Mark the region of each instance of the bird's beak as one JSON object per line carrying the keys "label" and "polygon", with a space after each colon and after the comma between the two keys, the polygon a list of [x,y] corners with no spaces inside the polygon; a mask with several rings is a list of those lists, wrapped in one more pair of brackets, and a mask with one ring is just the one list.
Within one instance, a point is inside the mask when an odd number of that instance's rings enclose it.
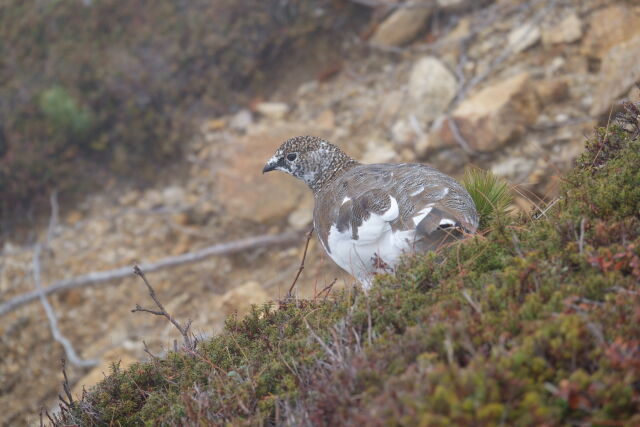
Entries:
{"label": "bird's beak", "polygon": [[266,163],[263,169],[263,174],[267,172],[275,170],[277,167],[282,165],[282,159],[279,159],[274,156]]}

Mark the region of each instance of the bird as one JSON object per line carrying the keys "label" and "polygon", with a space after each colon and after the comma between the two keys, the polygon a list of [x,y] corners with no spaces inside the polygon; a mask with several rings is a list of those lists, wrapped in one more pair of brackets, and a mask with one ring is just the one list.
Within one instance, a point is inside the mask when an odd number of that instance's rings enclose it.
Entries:
{"label": "bird", "polygon": [[372,286],[374,276],[381,273],[394,273],[404,254],[433,251],[447,244],[477,231],[479,219],[474,202],[468,192],[453,178],[427,165],[416,163],[402,163],[362,164],[352,158],[335,145],[321,138],[313,136],[296,136],[283,142],[264,166],[263,173],[279,170],[305,182],[314,193],[313,227],[324,250],[335,263],[358,280],[366,291]]}

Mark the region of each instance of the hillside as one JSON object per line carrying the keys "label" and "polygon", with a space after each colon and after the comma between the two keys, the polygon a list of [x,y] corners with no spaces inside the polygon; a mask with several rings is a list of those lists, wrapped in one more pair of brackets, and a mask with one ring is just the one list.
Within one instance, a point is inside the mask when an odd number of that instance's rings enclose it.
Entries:
{"label": "hillside", "polygon": [[221,335],[200,342],[195,350],[181,349],[122,370],[115,363],[109,376],[63,410],[55,425],[205,425],[209,424],[368,425],[637,425],[640,420],[640,145],[637,108],[628,103],[627,128],[613,126],[599,131],[588,143],[575,168],[564,176],[559,201],[538,217],[496,218],[482,234],[434,254],[410,258],[396,276],[382,277],[368,295],[354,288],[311,299],[289,299],[254,307],[246,318],[229,317]]}
{"label": "hillside", "polygon": [[[188,257],[212,247],[238,247],[237,242],[263,242],[146,273],[168,311],[183,322],[193,320],[192,329],[203,343],[222,333],[231,314],[241,319],[256,305],[282,300],[297,272],[312,217],[313,198],[307,187],[283,174],[261,175],[264,162],[286,138],[308,134],[326,138],[363,163],[420,161],[459,179],[469,167],[491,171],[513,188],[513,211],[530,215],[552,205],[566,174],[584,151],[585,137],[614,118],[621,109],[621,100],[640,101],[640,3],[633,0],[220,0],[120,2],[113,0],[34,2],[11,0],[0,6],[0,65],[0,184],[0,210],[17,220],[0,220],[0,425],[38,425],[40,408],[57,409],[62,375],[60,359],[67,359],[66,372],[74,400],[101,381],[115,360],[123,371],[152,354],[165,358],[180,334],[171,324],[156,316],[130,312],[137,303],[147,307],[151,302],[143,282],[131,272],[132,267]],[[296,299],[308,301],[329,284],[335,283],[328,300],[346,301],[339,291],[353,288],[353,280],[330,260],[315,237],[310,243],[304,269],[295,287]],[[40,282],[57,321],[51,322],[38,295],[35,265],[39,264]],[[61,289],[58,285],[81,280],[82,286]],[[584,221],[585,233],[594,233],[595,222]],[[85,281],[94,276],[109,278],[98,282]],[[74,364],[69,346],[81,361]],[[504,241],[513,247],[510,231]]]}

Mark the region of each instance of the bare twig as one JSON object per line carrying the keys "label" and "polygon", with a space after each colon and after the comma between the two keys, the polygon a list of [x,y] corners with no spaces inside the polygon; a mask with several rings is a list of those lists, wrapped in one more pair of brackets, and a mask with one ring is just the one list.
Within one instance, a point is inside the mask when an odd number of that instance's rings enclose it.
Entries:
{"label": "bare twig", "polygon": [[295,277],[288,291],[287,298],[292,298],[292,293],[296,283],[304,268],[304,264],[306,257],[310,240],[313,234],[314,228],[312,227],[309,231],[307,237],[303,254],[299,268]]}
{"label": "bare twig", "polygon": [[538,220],[536,219],[540,219],[542,216],[546,216],[546,212],[552,208],[560,199],[561,198],[556,198],[543,209],[544,210],[540,209],[539,208],[540,212],[534,215],[533,214],[533,219]]}
{"label": "bare twig", "polygon": [[583,254],[584,247],[584,243],[585,223],[585,218],[582,218],[580,224],[580,235],[578,243],[579,249],[579,254]]}
{"label": "bare twig", "polygon": [[474,152],[468,143],[464,138],[458,127],[456,122],[454,118],[450,116],[447,120],[447,123],[451,131],[453,136],[456,141],[464,151],[468,154],[473,154]]}
{"label": "bare twig", "polygon": [[325,342],[321,337],[316,334],[309,324],[306,319],[303,319],[307,328],[311,335],[321,346],[330,357],[335,360],[339,360],[336,354]]}
{"label": "bare twig", "polygon": [[154,355],[150,350],[148,347],[147,343],[143,340],[142,342],[144,347],[144,352],[148,354],[153,360],[157,360],[158,358],[158,356]]}
{"label": "bare twig", "polygon": [[[63,346],[67,358],[75,365],[81,367],[92,367],[98,364],[98,360],[86,360],[79,357],[70,341],[64,335],[58,327],[58,320],[53,308],[46,298],[41,281],[41,265],[40,258],[42,247],[40,243],[36,243],[34,247],[33,262],[33,268],[32,269],[34,282],[36,290],[34,292],[39,299],[45,311],[53,338]],[[50,196],[51,211],[52,209],[45,245],[48,245],[50,240],[53,236],[58,216],[58,210],[57,195],[55,191]],[[64,359],[63,361],[63,369],[64,367]]]}
{"label": "bare twig", "polygon": [[150,297],[152,298],[156,305],[160,310],[157,311],[144,308],[137,304],[135,309],[131,312],[145,312],[160,316],[166,317],[179,331],[183,337],[186,349],[195,350],[196,344],[197,344],[190,334],[189,329],[191,325],[191,321],[190,319],[184,327],[172,316],[168,313],[158,298],[153,287],[149,283],[143,271],[136,265],[134,268],[134,273],[140,277],[144,282],[149,292]]}
{"label": "bare twig", "polygon": [[56,425],[55,421],[54,420],[49,413],[48,410],[45,409],[44,412],[47,417],[51,423],[51,425]]}
{"label": "bare twig", "polygon": [[74,403],[73,397],[71,393],[68,378],[66,371],[66,362],[64,358],[60,361],[62,362],[63,382],[63,389],[68,399],[70,404]]}
{"label": "bare twig", "polygon": [[605,130],[605,134],[602,140],[602,144],[600,144],[599,148],[593,160],[591,165],[592,167],[595,165],[598,158],[608,139],[611,121],[614,105],[611,105],[608,118],[607,123]]}
{"label": "bare twig", "polygon": [[[300,236],[296,233],[286,233],[288,234],[275,235],[267,234],[210,246],[197,251],[164,258],[154,263],[141,264],[140,268],[147,273],[159,270],[201,261],[213,256],[222,255],[227,255],[247,250],[269,246],[291,244]],[[127,266],[111,270],[95,272],[58,281],[43,288],[43,294],[48,295],[62,291],[87,286],[91,286],[129,277],[131,273],[131,267]],[[32,302],[38,299],[40,295],[39,290],[19,295],[5,302],[0,305],[0,317],[21,306]]]}
{"label": "bare twig", "polygon": [[512,232],[512,241],[516,252],[521,259],[525,259],[524,253],[523,252],[520,247],[520,242],[515,232]]}
{"label": "bare twig", "polygon": [[41,269],[40,264],[40,256],[41,248],[40,244],[36,244],[34,251],[33,264],[33,274],[36,287],[36,291],[47,316],[50,328],[53,338],[63,346],[67,358],[75,365],[81,367],[92,367],[98,364],[98,360],[86,360],[79,357],[75,351],[71,343],[61,332],[58,327],[57,317],[52,307],[46,298],[41,284],[40,273]]}
{"label": "bare twig", "polygon": [[314,296],[314,299],[319,298],[322,294],[326,292],[326,295],[324,296],[325,300],[329,295],[333,287],[337,281],[337,278],[334,278],[332,282],[328,285],[325,287]]}
{"label": "bare twig", "polygon": [[475,311],[476,311],[478,315],[482,316],[482,311],[481,307],[471,296],[468,292],[467,290],[463,290],[462,294],[467,301],[474,310]]}

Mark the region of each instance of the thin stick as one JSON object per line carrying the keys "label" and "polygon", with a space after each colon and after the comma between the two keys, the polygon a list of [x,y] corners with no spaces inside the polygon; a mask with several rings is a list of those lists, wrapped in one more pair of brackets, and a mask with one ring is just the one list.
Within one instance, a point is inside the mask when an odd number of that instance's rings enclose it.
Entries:
{"label": "thin stick", "polygon": [[37,243],[34,249],[33,264],[33,277],[36,288],[35,292],[41,303],[45,311],[53,338],[63,346],[67,358],[75,365],[83,368],[96,366],[99,362],[96,360],[88,359],[86,360],[79,357],[70,341],[65,337],[59,329],[57,317],[51,305],[48,301],[41,283],[41,270],[40,261],[41,245]]}
{"label": "thin stick", "polygon": [[337,278],[334,278],[332,282],[315,295],[314,298],[315,299],[319,297],[325,292],[327,292],[324,298],[325,299],[328,297],[333,287],[337,281]]}
{"label": "thin stick", "polygon": [[301,274],[304,269],[304,264],[306,257],[309,244],[311,238],[314,230],[313,226],[308,233],[304,250],[300,265],[296,275],[288,291],[287,298],[292,298],[292,292],[297,281]]}
{"label": "thin stick", "polygon": [[585,218],[582,218],[580,224],[580,235],[578,243],[579,245],[579,254],[583,254],[584,247],[584,243],[585,223]]}
{"label": "thin stick", "polygon": [[158,298],[153,287],[149,283],[143,271],[136,265],[134,268],[134,273],[140,277],[141,277],[147,287],[149,294],[157,306],[161,310],[157,311],[144,308],[137,304],[135,309],[131,310],[133,312],[145,312],[160,316],[166,317],[179,331],[183,337],[187,349],[195,349],[194,341],[189,334],[189,330],[191,323],[190,319],[184,327],[168,313]]}
{"label": "thin stick", "polygon": [[[273,235],[267,234],[210,246],[197,251],[164,258],[154,263],[141,264],[140,268],[147,273],[182,265],[201,261],[217,255],[227,255],[247,250],[268,246],[289,244],[295,242],[299,236],[296,232],[279,235]],[[87,286],[91,286],[129,277],[131,273],[131,266],[124,266],[116,269],[94,272],[54,282],[50,286],[43,287],[42,294],[47,295],[71,289]],[[41,296],[38,290],[18,295],[0,305],[0,317],[23,305],[36,301]]]}
{"label": "thin stick", "polygon": [[475,301],[473,299],[467,290],[463,290],[462,294],[469,304],[474,310],[478,315],[482,316],[482,311],[480,305]]}
{"label": "thin stick", "polygon": [[556,198],[543,209],[545,210],[540,210],[540,212],[535,214],[532,218],[536,220],[542,218],[542,216],[546,216],[546,212],[554,206],[560,199],[561,198]]}
{"label": "thin stick", "polygon": [[453,136],[456,141],[464,151],[468,154],[474,154],[474,150],[472,150],[468,142],[464,138],[458,127],[456,122],[454,118],[451,116],[447,119],[447,123],[451,131]]}
{"label": "thin stick", "polygon": [[608,118],[607,125],[605,129],[605,134],[602,140],[602,144],[600,144],[599,148],[592,162],[591,166],[593,167],[595,164],[603,148],[607,141],[609,134],[610,124],[614,106],[612,105],[610,108],[610,110]]}
{"label": "thin stick", "polygon": [[63,382],[63,389],[68,399],[70,404],[74,403],[73,397],[70,390],[69,383],[66,371],[66,362],[64,358],[62,360],[62,370],[64,379]]}

